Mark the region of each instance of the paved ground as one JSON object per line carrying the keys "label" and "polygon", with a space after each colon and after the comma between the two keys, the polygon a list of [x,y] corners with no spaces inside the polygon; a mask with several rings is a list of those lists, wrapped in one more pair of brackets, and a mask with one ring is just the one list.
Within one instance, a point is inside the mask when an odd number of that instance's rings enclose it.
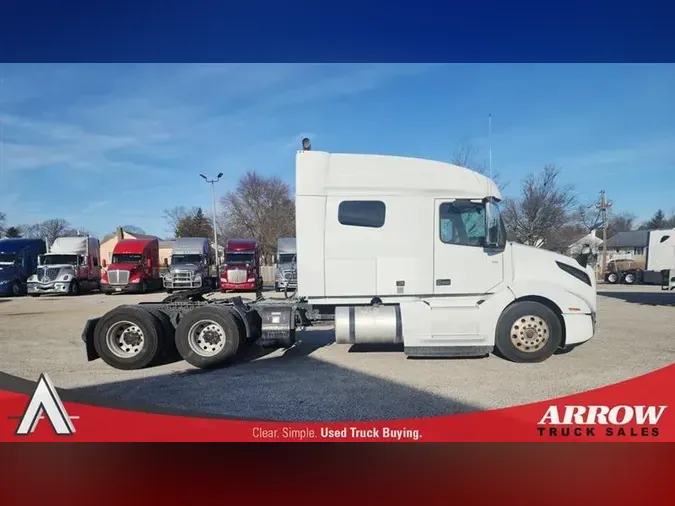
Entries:
{"label": "paved ground", "polygon": [[161,300],[166,294],[111,296],[95,294],[74,298],[56,297],[0,299],[0,370],[35,381],[41,372],[47,372],[58,387],[70,389],[79,394],[94,394],[141,406],[149,404],[211,414],[292,420],[344,420],[425,416],[515,405],[582,391],[636,376],[672,363],[675,359],[675,293],[661,292],[658,287],[599,286],[599,292],[598,331],[594,339],[570,353],[555,356],[542,364],[513,364],[493,356],[477,359],[413,360],[396,351],[350,352],[349,346],[332,344],[332,331],[316,329],[299,334],[299,343],[290,350],[261,354],[253,349],[248,361],[225,369],[204,372],[181,362],[141,371],[118,371],[99,361],[86,363],[80,335],[85,319],[102,314],[114,306],[144,300]]}

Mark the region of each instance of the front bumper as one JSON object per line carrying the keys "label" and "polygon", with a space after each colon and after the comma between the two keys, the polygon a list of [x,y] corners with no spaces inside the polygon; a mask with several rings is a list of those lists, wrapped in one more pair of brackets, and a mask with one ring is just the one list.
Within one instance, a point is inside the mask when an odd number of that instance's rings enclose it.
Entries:
{"label": "front bumper", "polygon": [[587,314],[567,313],[562,315],[565,323],[565,346],[577,345],[588,341],[594,336],[596,329],[596,313]]}
{"label": "front bumper", "polygon": [[67,294],[70,288],[70,281],[54,281],[56,282],[43,283],[29,282],[27,286],[27,290],[28,294]]}
{"label": "front bumper", "polygon": [[220,280],[220,290],[254,290],[258,288],[258,286],[256,282],[237,283],[233,283]]}
{"label": "front bumper", "polygon": [[106,293],[142,293],[142,282],[136,283],[131,283],[124,285],[112,285],[105,283],[101,282],[100,287],[101,292]]}

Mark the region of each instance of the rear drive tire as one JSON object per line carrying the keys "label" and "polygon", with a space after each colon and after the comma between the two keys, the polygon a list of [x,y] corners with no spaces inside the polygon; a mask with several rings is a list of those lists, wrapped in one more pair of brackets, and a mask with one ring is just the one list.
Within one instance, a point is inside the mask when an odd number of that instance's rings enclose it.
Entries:
{"label": "rear drive tire", "polygon": [[628,273],[624,275],[623,281],[624,283],[630,285],[635,284],[636,278],[635,274],[633,273]]}
{"label": "rear drive tire", "polygon": [[176,329],[175,338],[178,351],[184,360],[196,367],[204,369],[217,367],[225,365],[233,359],[246,339],[241,330],[243,326],[237,324],[237,317],[228,310],[205,306],[192,310],[182,317]]}
{"label": "rear drive tire", "polygon": [[120,306],[105,314],[96,326],[94,333],[94,347],[103,361],[114,368],[124,370],[131,370],[140,369],[153,364],[162,358],[165,341],[163,334],[164,330],[161,321],[151,312],[135,306]]}
{"label": "rear drive tire", "polygon": [[152,307],[147,307],[142,309],[144,309],[152,314],[159,320],[162,328],[162,343],[163,357],[167,360],[174,360],[180,358],[180,356],[177,350],[175,340],[175,329],[168,315],[161,311],[160,309]]}
{"label": "rear drive tire", "polygon": [[615,284],[618,282],[619,278],[618,274],[614,272],[610,272],[606,277],[606,281],[610,284]]}
{"label": "rear drive tire", "polygon": [[532,363],[541,362],[549,358],[560,347],[562,340],[562,327],[558,316],[548,307],[540,303],[529,301],[524,301],[515,303],[504,310],[498,322],[495,343],[495,348],[499,355],[508,360],[519,363]]}

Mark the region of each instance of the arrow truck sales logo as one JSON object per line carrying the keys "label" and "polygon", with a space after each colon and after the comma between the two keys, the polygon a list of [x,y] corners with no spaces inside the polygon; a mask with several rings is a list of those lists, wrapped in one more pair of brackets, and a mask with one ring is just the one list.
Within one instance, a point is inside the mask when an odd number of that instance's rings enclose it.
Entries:
{"label": "arrow truck sales logo", "polygon": [[546,411],[537,425],[537,429],[540,436],[557,437],[578,437],[582,436],[591,437],[602,435],[609,437],[658,437],[659,433],[658,423],[668,406],[620,405],[615,406],[597,405],[567,405],[565,406],[550,406]]}
{"label": "arrow truck sales logo", "polygon": [[58,435],[71,435],[75,433],[75,428],[71,420],[79,417],[69,416],[52,382],[46,374],[42,374],[38,382],[35,390],[22,416],[16,431],[16,435],[27,435],[34,432],[39,422],[46,417],[49,420],[54,431]]}

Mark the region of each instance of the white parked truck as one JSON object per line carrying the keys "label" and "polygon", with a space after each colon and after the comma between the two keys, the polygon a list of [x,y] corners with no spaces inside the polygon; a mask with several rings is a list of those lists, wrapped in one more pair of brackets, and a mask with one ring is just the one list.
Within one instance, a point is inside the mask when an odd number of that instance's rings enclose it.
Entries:
{"label": "white parked truck", "polygon": [[176,290],[180,290],[204,287],[218,288],[218,277],[215,271],[215,256],[208,238],[185,237],[176,239],[172,249],[170,268],[163,279],[164,286],[168,294]]}
{"label": "white parked truck", "polygon": [[399,343],[406,355],[442,357],[484,356],[494,351],[514,362],[541,362],[558,350],[585,343],[595,334],[596,284],[593,270],[586,265],[589,249],[579,259],[508,242],[499,207],[501,192],[491,179],[456,165],[429,160],[377,155],[339,154],[312,151],[306,138],[296,157],[296,231],[298,288],[294,297],[282,300],[260,298],[250,303],[241,299],[213,300],[202,289],[169,296],[163,302],[121,306],[86,322],[82,335],[90,361],[99,358],[119,369],[134,369],[161,362],[164,356],[176,349],[183,359],[198,368],[218,367],[235,359],[242,347],[251,342],[274,347],[293,347],[296,328],[333,320],[336,343]]}
{"label": "white parked truck", "polygon": [[295,238],[284,237],[278,238],[277,245],[276,263],[275,284],[275,291],[288,293],[289,290],[293,290],[297,288],[297,259],[296,242]]}
{"label": "white parked truck", "polygon": [[646,256],[643,263],[629,260],[609,262],[608,271],[605,275],[605,281],[611,284],[621,283],[628,284],[663,284],[666,271],[675,270],[675,229],[666,229],[662,230],[654,230],[646,232]]}
{"label": "white parked truck", "polygon": [[85,236],[77,236],[73,237],[58,237],[51,246],[48,253],[39,256],[37,272],[29,278],[27,283],[28,295],[35,297],[45,294],[62,294],[77,295],[82,292],[100,289],[101,269],[99,240],[93,237]]}

